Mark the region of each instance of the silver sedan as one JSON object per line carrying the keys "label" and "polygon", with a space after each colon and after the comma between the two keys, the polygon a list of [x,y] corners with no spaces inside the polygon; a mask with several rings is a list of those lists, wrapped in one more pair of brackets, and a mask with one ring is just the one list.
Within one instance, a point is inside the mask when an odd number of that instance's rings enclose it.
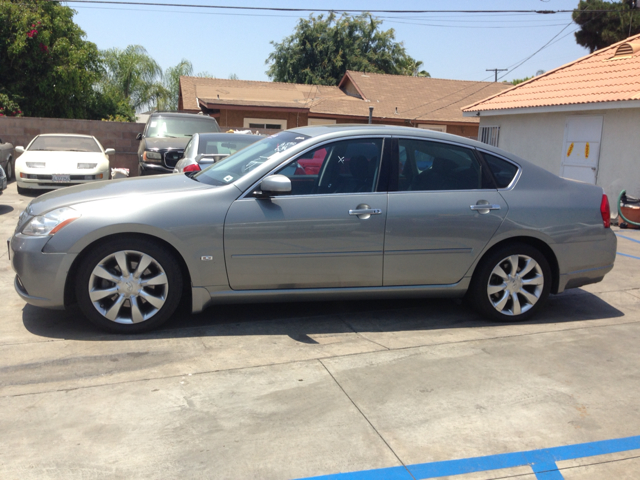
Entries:
{"label": "silver sedan", "polygon": [[304,127],[285,131],[259,141],[201,172],[119,180],[67,188],[35,198],[21,216],[9,246],[17,293],[29,304],[58,309],[77,302],[89,321],[110,332],[133,333],[155,328],[170,318],[181,301],[188,301],[194,313],[216,303],[308,300],[348,298],[467,296],[481,314],[493,320],[525,320],[541,309],[549,294],[600,281],[613,267],[617,241],[609,226],[609,204],[600,187],[562,179],[526,161],[498,149],[456,136],[409,128],[365,125]]}

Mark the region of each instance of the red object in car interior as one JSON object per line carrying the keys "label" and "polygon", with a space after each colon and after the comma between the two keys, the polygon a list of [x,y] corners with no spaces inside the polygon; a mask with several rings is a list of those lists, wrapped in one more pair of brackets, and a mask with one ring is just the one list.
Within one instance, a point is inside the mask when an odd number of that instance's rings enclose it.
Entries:
{"label": "red object in car interior", "polygon": [[199,171],[201,170],[200,166],[196,163],[197,164],[191,164],[184,167],[183,172]]}
{"label": "red object in car interior", "polygon": [[603,194],[603,195],[601,203],[600,210],[602,217],[603,223],[605,228],[610,228],[610,208],[608,198],[606,194]]}

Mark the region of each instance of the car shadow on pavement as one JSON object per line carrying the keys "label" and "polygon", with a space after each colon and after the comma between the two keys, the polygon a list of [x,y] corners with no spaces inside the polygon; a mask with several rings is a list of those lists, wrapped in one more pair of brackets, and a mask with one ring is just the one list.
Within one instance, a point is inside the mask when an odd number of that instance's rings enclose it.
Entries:
{"label": "car shadow on pavement", "polygon": [[268,335],[287,335],[300,343],[316,343],[309,335],[346,333],[419,331],[472,328],[491,328],[509,325],[564,324],[574,322],[622,317],[624,313],[593,294],[577,289],[550,298],[548,304],[530,321],[509,323],[493,322],[483,319],[463,301],[447,299],[405,299],[362,301],[328,301],[320,302],[219,305],[213,306],[198,314],[192,315],[183,307],[168,322],[158,329],[148,333],[133,335],[121,335],[102,332],[89,323],[75,305],[64,311],[47,310],[27,305],[23,308],[23,322],[26,329],[35,335],[51,338],[90,341],[175,338],[217,336]]}
{"label": "car shadow on pavement", "polygon": [[0,205],[0,215],[2,215],[10,213],[14,210],[14,208],[8,205]]}

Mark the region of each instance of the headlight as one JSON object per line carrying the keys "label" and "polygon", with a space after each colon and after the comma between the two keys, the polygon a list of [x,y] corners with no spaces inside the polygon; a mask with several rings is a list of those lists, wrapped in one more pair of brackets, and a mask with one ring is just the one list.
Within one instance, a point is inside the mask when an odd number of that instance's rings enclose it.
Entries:
{"label": "headlight", "polygon": [[22,230],[21,234],[32,236],[41,236],[52,235],[82,215],[71,207],[63,207],[49,212],[43,215],[39,215],[32,218],[28,221]]}
{"label": "headlight", "polygon": [[77,165],[77,169],[92,169],[96,167],[97,165],[97,163],[78,163]]}
{"label": "headlight", "polygon": [[162,155],[160,153],[156,152],[149,151],[145,151],[144,153],[147,159],[155,159],[160,160],[162,159]]}
{"label": "headlight", "polygon": [[26,166],[30,168],[45,168],[46,165],[45,162],[26,162]]}

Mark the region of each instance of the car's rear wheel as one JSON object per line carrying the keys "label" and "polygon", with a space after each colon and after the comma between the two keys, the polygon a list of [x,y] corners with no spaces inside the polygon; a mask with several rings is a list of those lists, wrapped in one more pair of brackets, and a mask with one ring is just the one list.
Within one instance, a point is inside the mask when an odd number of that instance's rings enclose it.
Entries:
{"label": "car's rear wheel", "polygon": [[540,251],[527,244],[515,243],[505,245],[489,253],[479,264],[472,280],[468,295],[476,309],[487,318],[499,321],[523,321],[533,316],[545,303],[549,295],[551,284],[551,271],[548,261]]}
{"label": "car's rear wheel", "polygon": [[168,320],[175,311],[181,298],[183,282],[180,266],[170,251],[158,243],[144,239],[119,239],[99,246],[91,251],[82,261],[79,268],[76,286],[76,294],[79,306],[88,319],[101,329],[116,333],[138,333],[155,328]]}

